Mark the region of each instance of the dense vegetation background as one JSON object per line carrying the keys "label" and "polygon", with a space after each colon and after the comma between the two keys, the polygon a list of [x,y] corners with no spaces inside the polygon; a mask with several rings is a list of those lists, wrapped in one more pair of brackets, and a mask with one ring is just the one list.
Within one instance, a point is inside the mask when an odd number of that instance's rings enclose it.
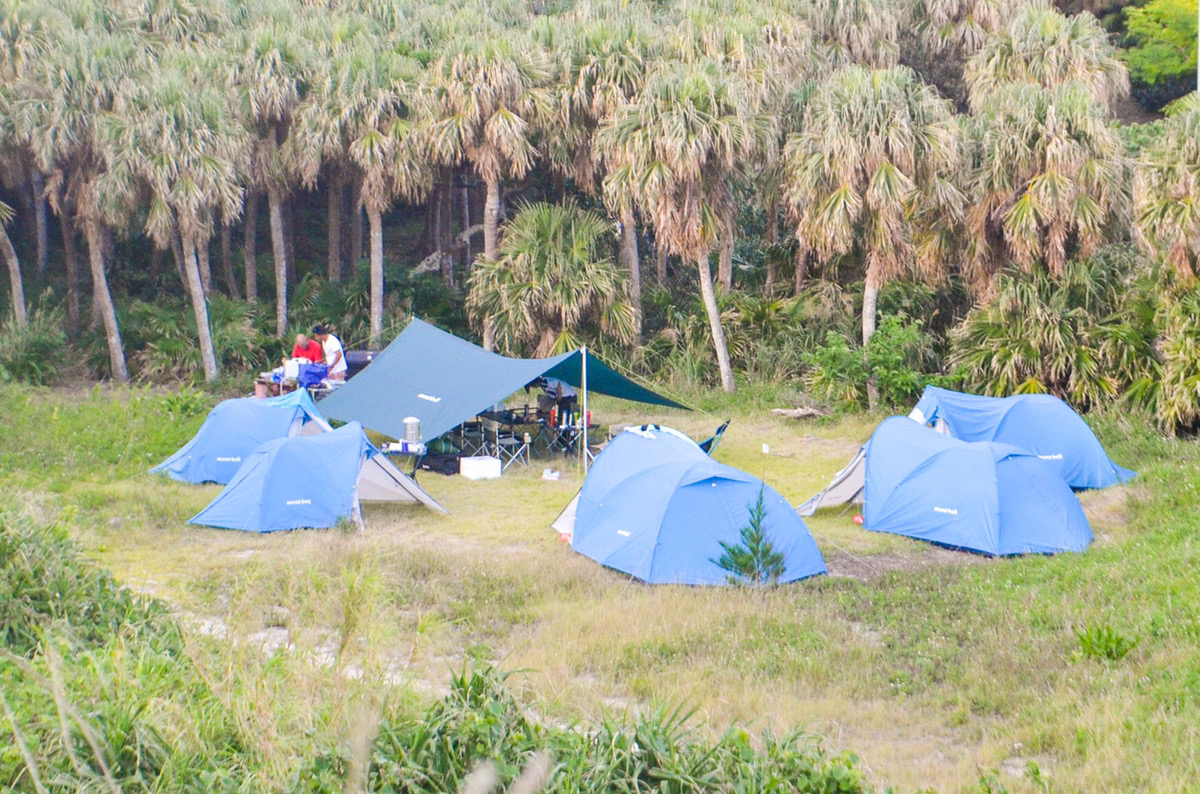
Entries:
{"label": "dense vegetation background", "polygon": [[0,373],[11,379],[48,381],[71,361],[114,381],[245,374],[275,361],[287,335],[316,321],[331,322],[349,345],[384,345],[415,312],[506,352],[543,354],[586,341],[626,368],[662,380],[736,387],[738,379],[802,380],[809,395],[838,404],[905,401],[930,378],[994,393],[1051,390],[1083,408],[1121,397],[1150,406],[1168,433],[1192,429],[1199,416],[1195,271],[1200,229],[1196,206],[1200,159],[1195,0],[1015,4],[993,0],[706,0],[702,2],[282,2],[5,0],[0,6],[0,248],[11,276],[0,346]]}

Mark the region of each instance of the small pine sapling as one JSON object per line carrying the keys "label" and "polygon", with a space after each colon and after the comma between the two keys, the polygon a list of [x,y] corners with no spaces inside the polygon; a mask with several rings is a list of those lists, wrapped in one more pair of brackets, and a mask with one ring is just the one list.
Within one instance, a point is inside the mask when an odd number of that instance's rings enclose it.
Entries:
{"label": "small pine sapling", "polygon": [[711,561],[730,573],[729,582],[761,588],[776,585],[786,568],[783,553],[778,551],[764,533],[765,515],[764,489],[760,487],[756,502],[749,506],[750,512],[749,523],[740,530],[741,544],[720,543],[725,552],[721,557]]}

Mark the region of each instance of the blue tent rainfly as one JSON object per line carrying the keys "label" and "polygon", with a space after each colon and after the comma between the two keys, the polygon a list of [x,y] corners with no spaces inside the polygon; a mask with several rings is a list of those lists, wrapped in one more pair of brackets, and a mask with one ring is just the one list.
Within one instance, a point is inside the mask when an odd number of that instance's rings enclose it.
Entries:
{"label": "blue tent rainfly", "polygon": [[248,456],[263,442],[304,432],[323,432],[331,429],[314,404],[306,389],[298,389],[288,394],[272,398],[236,398],[223,401],[214,408],[191,440],[151,471],[165,474],[178,481],[196,484],[207,482],[227,484]]}
{"label": "blue tent rainfly", "polygon": [[999,398],[967,394],[928,385],[909,417],[953,437],[966,441],[992,441],[1009,444],[1028,451],[1053,464],[1068,484],[1074,489],[1096,489],[1127,482],[1137,474],[1112,462],[1086,422],[1063,400],[1048,394],[1025,394]]}
{"label": "blue tent rainfly", "polygon": [[330,432],[281,438],[266,442],[249,455],[232,480],[208,506],[188,522],[193,524],[263,533],[304,528],[331,528],[340,520],[361,520],[360,501],[420,502],[441,513],[446,511],[409,478],[393,466],[368,440],[360,424],[352,422]]}
{"label": "blue tent rainfly", "polygon": [[[519,359],[497,355],[415,318],[364,370],[320,402],[322,411],[330,418],[347,421],[356,420],[372,430],[398,438],[403,436],[405,417],[420,418],[423,438],[430,441],[499,402],[542,375],[557,378],[579,388],[582,384],[583,350],[543,359]],[[666,407],[686,408],[629,380],[589,353],[587,357],[587,388],[593,392]]]}
{"label": "blue tent rainfly", "polygon": [[864,525],[867,530],[893,533],[994,556],[1036,553],[1081,552],[1090,545],[1093,535],[1079,501],[1052,463],[1011,445],[988,442],[964,442],[945,435],[901,417],[892,417],[881,423],[865,447]]}
{"label": "blue tent rainfly", "polygon": [[715,461],[689,438],[667,427],[628,429],[613,439],[596,459],[579,494],[555,524],[560,531],[572,535],[572,548],[600,563],[651,584],[719,585],[728,584],[730,573],[713,562],[723,555],[722,541],[735,546],[741,543],[740,530],[747,525],[761,489],[765,508],[765,533],[775,549],[783,554],[785,566],[780,582],[792,581],[826,572],[822,556],[802,519],[778,493],[754,476]]}

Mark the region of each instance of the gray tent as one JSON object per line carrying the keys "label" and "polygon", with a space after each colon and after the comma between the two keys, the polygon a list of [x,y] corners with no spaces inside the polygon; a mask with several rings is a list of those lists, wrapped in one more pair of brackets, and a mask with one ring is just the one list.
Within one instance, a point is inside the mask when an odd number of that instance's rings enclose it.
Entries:
{"label": "gray tent", "polygon": [[799,514],[806,517],[814,515],[817,509],[851,503],[862,504],[864,499],[864,492],[866,468],[866,446],[863,446],[848,465],[836,474],[828,486],[797,508]]}

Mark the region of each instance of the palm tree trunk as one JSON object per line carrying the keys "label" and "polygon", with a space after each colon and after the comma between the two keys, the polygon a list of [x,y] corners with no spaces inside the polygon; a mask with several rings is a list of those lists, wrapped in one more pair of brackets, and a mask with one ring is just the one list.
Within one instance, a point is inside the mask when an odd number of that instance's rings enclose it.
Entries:
{"label": "palm tree trunk", "polygon": [[632,207],[628,206],[621,209],[621,255],[624,266],[628,269],[634,308],[635,335],[640,339],[642,330],[642,284],[635,217]]}
{"label": "palm tree trunk", "polygon": [[378,345],[382,332],[384,289],[384,258],[381,213],[377,207],[368,206],[366,212],[369,225],[370,243],[370,345],[373,349]]}
{"label": "palm tree trunk", "polygon": [[287,196],[281,198],[280,204],[287,266],[286,274],[289,286],[297,281],[298,277],[295,254],[296,234],[296,215],[293,197]]}
{"label": "palm tree trunk", "polygon": [[800,294],[804,288],[806,280],[807,260],[808,251],[802,241],[798,246],[795,254],[794,263],[794,290],[796,295]]}
{"label": "palm tree trunk", "polygon": [[256,249],[258,220],[257,220],[258,194],[253,190],[249,190],[247,194],[244,218],[244,237],[243,241],[244,273],[246,298],[250,303],[255,303],[257,299],[257,254]]}
{"label": "palm tree trunk", "polygon": [[327,188],[328,192],[327,201],[328,206],[327,217],[328,278],[329,282],[340,282],[342,275],[342,244],[341,240],[342,218],[342,210],[344,203],[344,181],[341,169],[335,165],[331,167]]}
{"label": "palm tree trunk", "polygon": [[223,217],[220,229],[220,243],[222,267],[229,294],[235,301],[241,298],[232,257],[232,228]]}
{"label": "palm tree trunk", "polygon": [[462,228],[465,234],[463,238],[464,250],[464,258],[466,262],[472,262],[471,236],[469,232],[471,224],[470,190],[468,185],[464,184],[461,191],[461,210]]}
{"label": "palm tree trunk", "polygon": [[49,235],[47,205],[47,201],[45,197],[45,185],[44,178],[38,170],[34,169],[31,174],[36,232],[36,272],[40,278],[44,277],[47,271],[49,259]]}
{"label": "palm tree trunk", "polygon": [[199,339],[202,362],[206,382],[213,382],[217,377],[218,371],[208,315],[205,292],[201,276],[201,270],[199,266],[198,251],[194,238],[187,236],[182,241],[184,265],[186,281],[191,299]]}
{"label": "palm tree trunk", "polygon": [[713,284],[709,261],[709,256],[706,252],[697,259],[702,298],[709,321],[720,373],[722,387],[726,393],[733,393],[736,389],[726,340],[721,321]]}
{"label": "palm tree trunk", "polygon": [[353,191],[351,202],[351,251],[350,255],[351,273],[353,277],[357,277],[358,265],[363,256],[364,240],[364,232],[363,211],[361,197],[361,187],[359,184]]}
{"label": "palm tree trunk", "polygon": [[73,337],[79,333],[81,322],[81,316],[79,292],[79,270],[75,244],[75,226],[67,208],[61,208],[60,217],[67,284],[67,316],[68,334]]}
{"label": "palm tree trunk", "polygon": [[666,246],[658,241],[656,253],[657,254],[656,263],[656,277],[659,284],[664,285],[667,280],[667,268],[669,256],[669,252]]}
{"label": "palm tree trunk", "polygon": [[[862,318],[862,332],[864,355],[867,347],[876,330],[876,317],[878,297],[882,279],[879,271],[879,267],[875,262],[868,265],[864,287]],[[868,374],[867,387],[868,407],[873,410],[877,405],[879,396],[877,383],[875,378],[872,374]]]}
{"label": "palm tree trunk", "polygon": [[202,243],[198,241],[193,244],[193,248],[197,259],[199,272],[204,293],[206,297],[211,293],[213,284],[212,279],[211,264],[209,247],[207,241]]}
{"label": "palm tree trunk", "polygon": [[722,230],[720,235],[718,263],[718,278],[720,283],[727,292],[732,290],[733,266],[733,259],[735,243],[735,230],[736,214],[732,204],[722,213]]}
{"label": "palm tree trunk", "polygon": [[500,204],[500,183],[498,178],[493,178],[486,181],[487,192],[484,210],[484,253],[487,258],[492,260],[496,258],[498,247],[498,231]]}
{"label": "palm tree trunk", "polygon": [[277,188],[268,187],[269,216],[273,251],[276,294],[276,334],[282,338],[287,328],[287,312],[288,266],[282,209],[282,198]]}
{"label": "palm tree trunk", "polygon": [[186,288],[188,284],[184,259],[183,248],[180,235],[178,229],[174,229],[171,234],[170,245],[173,261],[181,284]]}
{"label": "palm tree trunk", "polygon": [[105,329],[107,345],[109,350],[111,375],[114,381],[127,384],[129,377],[115,307],[108,286],[105,271],[104,244],[103,233],[98,222],[94,220],[86,220],[84,225],[94,292],[94,305],[100,306],[101,316]]}
{"label": "palm tree trunk", "polygon": [[[436,224],[437,228],[437,241],[438,250],[442,257],[443,279],[447,285],[452,285],[454,281],[454,270],[455,262],[452,254],[453,204],[452,199],[454,172],[448,168],[442,168],[441,183],[437,196]],[[470,260],[465,260],[463,270],[469,272]]]}
{"label": "palm tree trunk", "polygon": [[24,294],[22,277],[18,257],[5,228],[0,224],[0,254],[5,260],[8,267],[10,277],[12,301],[12,306],[16,323],[19,328],[24,328],[27,324],[27,312]]}
{"label": "palm tree trunk", "polygon": [[[778,200],[775,196],[768,201],[766,212],[766,242],[769,247],[778,245]],[[765,280],[765,286],[768,291],[772,288],[777,278],[775,257],[767,257]]]}
{"label": "palm tree trunk", "polygon": [[[498,179],[490,179],[486,181],[487,192],[484,210],[484,254],[490,260],[495,260],[498,250],[498,228],[500,204],[500,185]],[[492,318],[484,317],[483,337],[484,349],[490,351],[495,350],[495,326]]]}

